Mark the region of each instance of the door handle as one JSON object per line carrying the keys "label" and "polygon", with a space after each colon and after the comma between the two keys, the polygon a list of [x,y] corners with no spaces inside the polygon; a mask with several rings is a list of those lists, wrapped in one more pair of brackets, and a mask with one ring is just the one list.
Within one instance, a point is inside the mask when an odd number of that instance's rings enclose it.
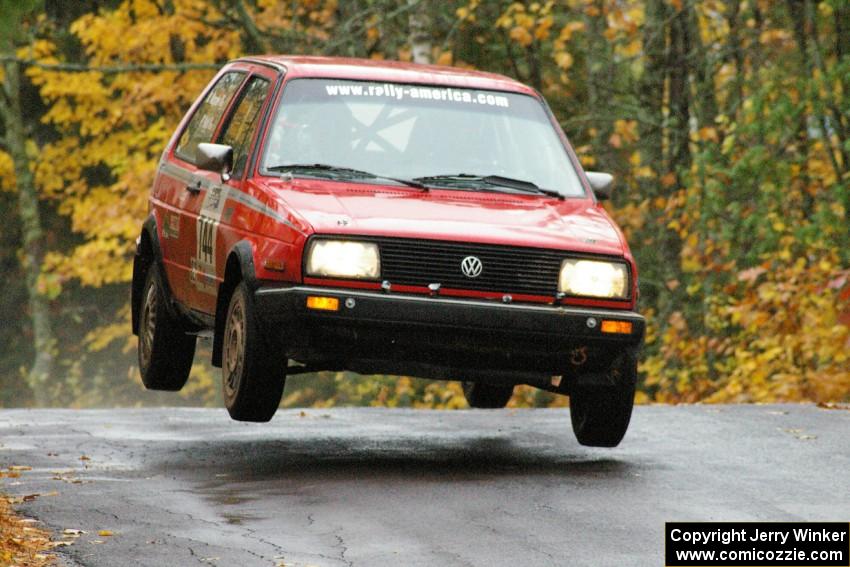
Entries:
{"label": "door handle", "polygon": [[194,184],[189,184],[185,186],[185,190],[189,191],[190,193],[195,194],[199,193],[201,190],[202,184],[200,180],[199,180]]}

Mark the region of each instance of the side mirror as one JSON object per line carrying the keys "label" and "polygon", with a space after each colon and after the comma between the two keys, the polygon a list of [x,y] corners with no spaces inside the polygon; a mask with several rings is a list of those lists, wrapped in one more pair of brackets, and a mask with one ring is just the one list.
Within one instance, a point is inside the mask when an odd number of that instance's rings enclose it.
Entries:
{"label": "side mirror", "polygon": [[216,172],[221,174],[222,178],[225,182],[229,180],[233,165],[233,148],[227,145],[208,143],[199,143],[197,147],[196,158],[198,167],[203,170]]}
{"label": "side mirror", "polygon": [[609,200],[612,195],[614,178],[611,174],[599,172],[586,171],[586,176],[591,187],[598,200]]}

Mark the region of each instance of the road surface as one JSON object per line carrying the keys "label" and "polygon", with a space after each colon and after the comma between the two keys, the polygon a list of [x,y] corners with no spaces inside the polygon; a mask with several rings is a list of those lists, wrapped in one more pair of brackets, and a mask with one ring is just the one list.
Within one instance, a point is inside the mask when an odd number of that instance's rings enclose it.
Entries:
{"label": "road surface", "polygon": [[62,540],[62,530],[83,530],[78,536],[64,536],[72,545],[58,548],[63,564],[74,566],[335,566],[662,565],[664,521],[758,521],[829,520],[850,521],[850,411],[784,404],[780,406],[653,406],[637,408],[629,434],[616,450],[579,447],[570,430],[568,410],[439,411],[374,409],[282,410],[269,425],[231,422],[224,411],[198,409],[0,410],[0,466],[33,467],[1,482],[0,490],[29,500],[17,507],[22,514],[39,519]]}

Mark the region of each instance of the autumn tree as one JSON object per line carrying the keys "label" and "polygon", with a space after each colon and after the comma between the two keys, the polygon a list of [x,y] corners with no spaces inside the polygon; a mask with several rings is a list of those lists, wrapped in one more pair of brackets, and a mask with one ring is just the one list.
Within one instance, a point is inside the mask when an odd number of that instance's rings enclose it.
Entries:
{"label": "autumn tree", "polygon": [[31,127],[25,114],[23,95],[23,67],[16,57],[23,46],[33,38],[28,24],[40,2],[3,0],[0,4],[0,57],[2,61],[2,87],[0,91],[0,123],[2,130],[0,150],[6,150],[13,169],[5,174],[14,177],[14,189],[17,194],[17,206],[21,229],[20,258],[25,275],[33,342],[34,358],[27,375],[27,384],[32,389],[37,403],[46,404],[45,388],[53,373],[55,343],[52,327],[49,301],[39,284],[45,248],[38,193],[34,180],[31,158],[37,147],[31,136]]}

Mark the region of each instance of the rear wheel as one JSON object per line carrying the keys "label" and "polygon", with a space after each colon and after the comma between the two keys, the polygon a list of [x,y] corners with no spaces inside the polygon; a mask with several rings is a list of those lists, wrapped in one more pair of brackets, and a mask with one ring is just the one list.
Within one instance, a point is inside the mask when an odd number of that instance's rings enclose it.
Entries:
{"label": "rear wheel", "polygon": [[143,291],[139,314],[138,357],[140,372],[143,384],[147,389],[156,390],[179,391],[185,384],[188,378],[193,360],[196,344],[195,336],[187,334],[179,319],[170,313],[167,307],[168,297],[158,265],[154,262],[148,270]]}
{"label": "rear wheel", "polygon": [[513,394],[513,386],[500,386],[477,382],[463,382],[463,389],[464,395],[470,407],[482,409],[500,409],[506,407]]}
{"label": "rear wheel", "polygon": [[282,396],[286,375],[285,369],[286,359],[278,360],[271,356],[262,339],[249,293],[243,282],[236,287],[231,297],[225,321],[223,344],[222,370],[223,374],[223,393],[225,404],[232,418],[241,421],[265,422],[270,420],[276,412]]}
{"label": "rear wheel", "polygon": [[570,415],[574,433],[580,444],[588,446],[605,447],[614,447],[618,445],[627,431],[633,409],[637,371],[637,361],[633,355],[627,354],[611,370],[614,384],[608,385],[575,385],[570,392]]}

